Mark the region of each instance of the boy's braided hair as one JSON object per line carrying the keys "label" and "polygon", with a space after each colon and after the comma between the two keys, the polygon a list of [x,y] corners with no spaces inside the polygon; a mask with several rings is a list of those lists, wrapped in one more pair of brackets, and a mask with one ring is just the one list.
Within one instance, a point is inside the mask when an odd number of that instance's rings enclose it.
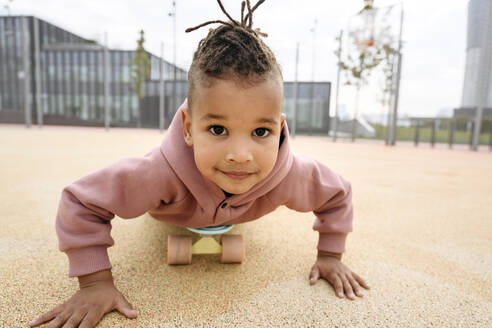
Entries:
{"label": "boy's braided hair", "polygon": [[[209,21],[185,30],[190,32],[212,23],[221,23],[222,25],[215,29],[210,29],[207,37],[201,40],[193,56],[193,60],[188,73],[188,103],[191,110],[192,95],[196,87],[197,83],[210,85],[211,81],[210,77],[215,78],[226,78],[233,77],[235,82],[244,86],[253,84],[259,81],[263,81],[273,76],[283,79],[280,66],[277,62],[273,53],[267,45],[258,36],[268,37],[266,33],[261,32],[259,28],[253,29],[253,12],[266,0],[259,0],[252,8],[249,0],[242,1],[241,8],[241,22],[236,21],[228,14],[220,0],[217,1],[221,9],[230,20],[228,23],[220,20]],[[249,12],[244,16],[245,5]]]}

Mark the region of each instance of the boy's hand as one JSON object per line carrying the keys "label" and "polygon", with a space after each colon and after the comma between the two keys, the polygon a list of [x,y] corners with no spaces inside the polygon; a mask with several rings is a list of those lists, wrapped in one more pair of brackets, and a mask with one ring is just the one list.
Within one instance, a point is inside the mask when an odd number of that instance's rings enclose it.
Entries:
{"label": "boy's hand", "polygon": [[30,327],[35,327],[50,321],[45,328],[56,328],[60,327],[67,328],[90,328],[95,327],[104,315],[109,312],[116,309],[127,317],[132,319],[137,317],[137,312],[133,310],[132,306],[119,291],[115,287],[112,279],[105,279],[88,281],[84,283],[79,278],[80,286],[80,290],[67,301],[29,323]]}
{"label": "boy's hand", "polygon": [[335,254],[331,255],[322,255],[320,251],[316,262],[311,270],[310,277],[310,285],[314,285],[320,277],[326,279],[335,289],[336,295],[343,299],[344,295],[344,290],[350,300],[355,300],[354,290],[358,297],[363,297],[361,285],[366,289],[370,289],[369,285],[359,276],[354,272],[353,272],[340,261],[341,255],[336,256]]}

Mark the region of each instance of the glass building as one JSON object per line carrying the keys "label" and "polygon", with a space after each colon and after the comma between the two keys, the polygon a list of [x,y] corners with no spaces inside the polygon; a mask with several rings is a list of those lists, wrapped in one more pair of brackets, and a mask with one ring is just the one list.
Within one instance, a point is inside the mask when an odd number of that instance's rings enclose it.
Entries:
{"label": "glass building", "polygon": [[[91,40],[85,39],[40,19],[30,16],[0,16],[0,123],[25,123],[25,99],[29,99],[32,123],[37,121],[37,109],[42,109],[44,124],[68,124],[100,126],[104,124],[104,47]],[[134,51],[108,50],[109,109],[110,108],[111,126],[135,126],[138,112],[138,97],[132,89],[130,61],[134,55]],[[159,94],[160,58],[148,52],[151,65],[151,72],[145,83],[145,96],[142,100],[142,126],[158,127],[158,120]],[[174,65],[164,61],[165,99],[167,109],[172,105]],[[187,72],[177,67],[176,97],[178,102],[186,97],[186,84]]]}
{"label": "glass building", "polygon": [[[73,125],[104,126],[105,120],[105,48],[97,42],[83,38],[34,16],[0,16],[0,123],[24,123],[29,120],[33,123]],[[187,87],[187,71],[174,66],[151,53],[147,52],[151,65],[151,72],[145,83],[145,96],[141,101],[141,127],[159,128],[160,70],[163,62],[164,96],[164,117],[165,127],[169,124],[178,107],[186,97]],[[130,61],[134,55],[134,50],[108,50],[108,100],[110,116],[110,126],[132,127],[137,126],[139,100],[132,88]],[[329,105],[331,84],[327,82],[299,82],[298,86],[296,131],[303,133],[327,133],[329,125]],[[289,126],[291,126],[294,113],[294,82],[284,82],[284,108]],[[176,81],[174,81],[174,69],[176,69]]]}
{"label": "glass building", "polygon": [[467,32],[466,57],[466,64],[463,88],[461,109],[456,110],[458,115],[470,116],[474,117],[478,106],[485,106],[484,116],[492,117],[492,39],[492,0],[469,0],[468,5]]}

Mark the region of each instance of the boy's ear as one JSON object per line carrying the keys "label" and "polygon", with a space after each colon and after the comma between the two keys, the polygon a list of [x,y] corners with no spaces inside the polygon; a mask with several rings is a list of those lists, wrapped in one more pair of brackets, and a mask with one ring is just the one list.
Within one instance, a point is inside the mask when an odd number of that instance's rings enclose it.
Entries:
{"label": "boy's ear", "polygon": [[283,130],[284,124],[285,124],[286,116],[284,113],[281,113],[281,121],[280,130]]}
{"label": "boy's ear", "polygon": [[181,114],[183,130],[183,134],[185,143],[189,146],[193,146],[193,143],[191,131],[191,116],[188,108],[183,108]]}

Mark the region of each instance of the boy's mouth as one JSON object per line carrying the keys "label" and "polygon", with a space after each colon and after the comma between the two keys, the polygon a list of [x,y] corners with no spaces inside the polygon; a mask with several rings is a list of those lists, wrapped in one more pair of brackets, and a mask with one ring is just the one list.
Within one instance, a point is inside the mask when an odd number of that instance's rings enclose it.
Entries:
{"label": "boy's mouth", "polygon": [[230,178],[239,180],[244,179],[250,176],[252,173],[247,172],[243,171],[232,171],[228,172],[220,171],[224,174]]}

